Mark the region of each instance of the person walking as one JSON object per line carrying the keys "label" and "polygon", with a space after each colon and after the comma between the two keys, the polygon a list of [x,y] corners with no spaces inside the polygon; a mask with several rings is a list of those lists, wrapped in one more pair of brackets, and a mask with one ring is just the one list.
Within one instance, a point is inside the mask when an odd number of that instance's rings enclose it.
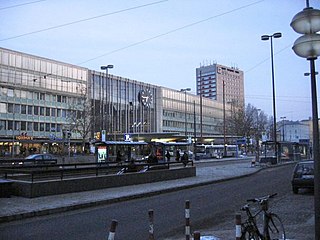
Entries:
{"label": "person walking", "polygon": [[176,152],[176,160],[177,162],[180,161],[180,152],[179,148]]}
{"label": "person walking", "polygon": [[185,151],[182,157],[181,156],[181,160],[184,165],[184,167],[186,167],[188,163],[188,159],[189,161],[188,156],[188,155],[186,151]]}
{"label": "person walking", "polygon": [[170,158],[171,156],[169,151],[167,149],[166,155],[165,155],[168,163],[169,161],[170,163]]}

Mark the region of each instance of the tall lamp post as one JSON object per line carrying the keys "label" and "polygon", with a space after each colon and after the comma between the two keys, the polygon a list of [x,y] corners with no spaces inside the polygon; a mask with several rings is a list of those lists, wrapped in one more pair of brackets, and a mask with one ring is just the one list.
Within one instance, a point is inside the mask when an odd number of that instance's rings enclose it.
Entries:
{"label": "tall lamp post", "polygon": [[320,239],[320,166],[319,137],[318,114],[317,97],[316,80],[315,61],[320,54],[320,34],[316,34],[320,29],[320,10],[311,8],[309,5],[309,1],[306,0],[306,8],[305,8],[294,16],[290,25],[294,31],[303,35],[298,38],[294,43],[292,49],[297,55],[310,61],[311,90],[312,104],[312,114],[313,136],[313,148],[314,170],[314,199],[315,221],[315,239]]}
{"label": "tall lamp post", "polygon": [[187,91],[191,91],[191,88],[183,88],[185,89],[181,89],[180,92],[184,92],[185,96],[185,132],[186,142],[187,140],[187,106],[186,95]]}
{"label": "tall lamp post", "polygon": [[[108,69],[111,69],[115,66],[111,65],[107,65],[105,66],[101,66],[101,70],[105,70],[106,72],[105,94],[105,96],[101,99],[103,99],[102,102],[103,103],[102,108],[102,114],[101,112],[102,118],[102,129],[106,130],[107,132],[107,122],[105,118],[106,111],[107,105],[107,83],[109,79],[108,76]],[[105,103],[104,105],[104,101],[105,99]]]}
{"label": "tall lamp post", "polygon": [[284,120],[287,118],[284,116],[279,118],[282,119],[282,137],[283,143],[285,140],[285,132],[284,125],[285,127]]}
{"label": "tall lamp post", "polygon": [[279,32],[278,32],[271,35],[265,35],[261,36],[261,40],[265,41],[270,39],[271,53],[271,63],[272,77],[272,81],[273,99],[273,133],[274,147],[275,155],[278,163],[278,157],[277,140],[276,121],[276,108],[275,91],[275,87],[274,72],[273,47],[273,38],[281,38],[282,34]]}
{"label": "tall lamp post", "polygon": [[256,127],[257,125],[256,140],[256,152],[257,150],[256,157],[256,162],[259,162],[260,158],[260,149],[259,145],[260,131],[259,116],[259,112],[260,114],[261,109],[257,109],[257,122]]}

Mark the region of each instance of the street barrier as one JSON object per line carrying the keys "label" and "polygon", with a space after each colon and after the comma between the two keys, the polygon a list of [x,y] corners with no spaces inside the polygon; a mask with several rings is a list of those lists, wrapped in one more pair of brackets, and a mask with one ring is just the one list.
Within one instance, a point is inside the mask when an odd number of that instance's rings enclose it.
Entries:
{"label": "street barrier", "polygon": [[200,238],[201,236],[199,231],[195,231],[193,235],[193,240],[200,240]]}
{"label": "street barrier", "polygon": [[109,233],[108,238],[108,240],[114,240],[115,238],[115,234],[116,228],[118,223],[117,220],[112,220]]}
{"label": "street barrier", "polygon": [[155,240],[154,235],[154,213],[153,209],[151,209],[148,211],[149,221],[149,240]]}
{"label": "street barrier", "polygon": [[240,240],[241,236],[241,214],[236,214],[235,218],[236,230],[236,240]]}
{"label": "street barrier", "polygon": [[185,232],[186,240],[190,240],[190,202],[191,201],[187,200],[185,202],[185,218],[186,222],[185,227]]}
{"label": "street barrier", "polygon": [[[201,240],[201,236],[200,231],[194,231],[192,236],[190,229],[190,201],[186,199],[185,204],[185,234],[186,240]],[[148,240],[155,240],[154,231],[154,210],[149,208],[148,213],[149,230],[148,236]],[[118,223],[117,220],[112,220],[109,235],[107,240],[114,240],[115,238],[115,234],[116,228]],[[237,213],[236,218],[236,236],[240,236],[236,238],[236,240],[240,240],[241,232],[241,216],[240,214],[238,215]],[[203,238],[208,239],[219,239],[212,236],[203,236]],[[240,220],[238,218],[239,216]]]}

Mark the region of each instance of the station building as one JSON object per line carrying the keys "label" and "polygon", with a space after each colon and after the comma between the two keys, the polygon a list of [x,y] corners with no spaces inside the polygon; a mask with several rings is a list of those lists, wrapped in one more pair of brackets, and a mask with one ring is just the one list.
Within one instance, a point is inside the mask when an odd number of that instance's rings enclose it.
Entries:
{"label": "station building", "polygon": [[[82,144],[85,140],[87,145],[97,137],[103,134],[106,140],[120,140],[129,135],[131,140],[160,141],[185,141],[189,139],[200,141],[220,141],[223,133],[223,116],[230,111],[229,105],[200,96],[181,91],[121,77],[65,63],[0,47],[0,155],[25,155],[42,152],[57,153],[63,152],[67,145],[74,152],[83,150]],[[71,120],[75,113],[82,110],[91,116],[90,121],[90,128],[85,137],[76,127],[78,120]],[[90,101],[90,111],[84,111],[85,106],[80,103],[84,101]]]}

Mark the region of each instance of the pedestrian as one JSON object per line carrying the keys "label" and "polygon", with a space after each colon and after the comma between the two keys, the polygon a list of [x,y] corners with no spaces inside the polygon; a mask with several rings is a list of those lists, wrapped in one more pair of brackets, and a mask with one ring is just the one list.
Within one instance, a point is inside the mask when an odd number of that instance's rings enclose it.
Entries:
{"label": "pedestrian", "polygon": [[119,149],[117,152],[116,161],[118,166],[121,162],[122,155]]}
{"label": "pedestrian", "polygon": [[179,148],[176,152],[176,161],[180,161],[180,151]]}
{"label": "pedestrian", "polygon": [[181,156],[181,160],[184,165],[184,167],[186,167],[188,163],[188,155],[186,151],[185,151],[182,157]]}
{"label": "pedestrian", "polygon": [[152,151],[148,157],[148,161],[146,162],[153,164],[154,163],[158,163],[158,160],[156,156],[153,151]]}
{"label": "pedestrian", "polygon": [[171,156],[169,151],[167,150],[166,154],[167,162],[170,162],[170,158]]}

